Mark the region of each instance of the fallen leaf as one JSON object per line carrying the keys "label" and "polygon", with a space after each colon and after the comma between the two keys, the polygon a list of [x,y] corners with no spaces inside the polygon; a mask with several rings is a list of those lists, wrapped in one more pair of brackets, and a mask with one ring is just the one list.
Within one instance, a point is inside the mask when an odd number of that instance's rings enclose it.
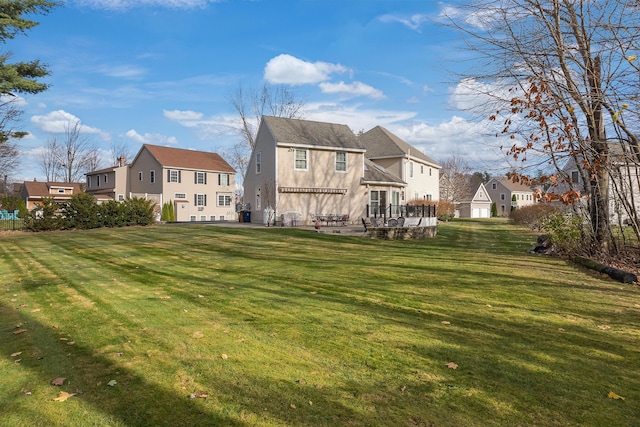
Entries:
{"label": "fallen leaf", "polygon": [[171,299],[171,297],[169,296],[160,296],[160,299]]}
{"label": "fallen leaf", "polygon": [[314,404],[312,403],[314,402],[310,401],[307,403],[311,406]]}
{"label": "fallen leaf", "polygon": [[21,352],[16,352],[10,355],[12,356],[9,357],[15,357],[23,353]]}
{"label": "fallen leaf", "polygon": [[18,359],[14,360],[15,365],[16,364],[19,364],[21,361],[21,359]]}
{"label": "fallen leaf", "polygon": [[612,391],[611,390],[608,394],[608,398],[609,398],[617,400],[625,400],[625,398],[619,395],[618,395]]}
{"label": "fallen leaf", "polygon": [[292,403],[290,406],[292,409],[296,409],[296,405]]}
{"label": "fallen leaf", "polygon": [[452,324],[448,321],[441,321],[441,324],[444,325],[449,325]]}
{"label": "fallen leaf", "polygon": [[115,380],[111,380],[106,384],[111,387],[112,387],[116,385],[117,383],[117,381]]}
{"label": "fallen leaf", "polygon": [[22,329],[19,329],[13,332],[14,335],[20,334],[26,332],[28,332],[26,331],[28,330],[20,328]]}
{"label": "fallen leaf", "polygon": [[201,392],[199,393],[194,393],[190,395],[191,400],[192,399],[199,398],[207,398],[209,394]]}
{"label": "fallen leaf", "polygon": [[558,328],[558,331],[563,332],[565,332],[565,329],[563,328]]}
{"label": "fallen leaf", "polygon": [[75,343],[75,341],[71,341],[67,342],[67,345],[74,345]]}
{"label": "fallen leaf", "polygon": [[317,291],[312,291],[309,293],[313,295],[317,294]]}
{"label": "fallen leaf", "polygon": [[58,397],[53,399],[55,401],[63,402],[72,397],[76,395],[76,393],[69,393],[62,391],[60,391],[58,395]]}
{"label": "fallen leaf", "polygon": [[31,396],[32,394],[32,392],[30,391],[24,391],[24,394],[27,396]]}
{"label": "fallen leaf", "polygon": [[55,386],[62,386],[64,383],[66,379],[67,378],[59,377],[55,379],[54,379],[51,384]]}
{"label": "fallen leaf", "polygon": [[602,330],[606,330],[610,329],[610,326],[606,325],[602,324],[604,325],[598,325],[598,328]]}
{"label": "fallen leaf", "polygon": [[450,362],[446,364],[448,368],[453,369],[457,369],[458,367],[458,365],[457,364],[453,362]]}
{"label": "fallen leaf", "polygon": [[60,340],[64,341],[68,341],[68,338],[60,338]]}
{"label": "fallen leaf", "polygon": [[19,307],[26,307],[29,305],[22,303],[24,304],[20,304]]}
{"label": "fallen leaf", "polygon": [[39,312],[42,310],[38,308],[36,309],[32,309],[31,312],[34,313]]}
{"label": "fallen leaf", "polygon": [[227,354],[221,354],[221,356],[220,356],[223,360],[227,360],[228,358]]}
{"label": "fallen leaf", "polygon": [[402,386],[401,388],[401,392],[404,393],[406,389],[406,386]]}
{"label": "fallen leaf", "polygon": [[204,296],[199,294],[198,293],[198,298],[204,298]]}
{"label": "fallen leaf", "polygon": [[8,301],[12,302],[17,302],[17,299],[13,298]]}

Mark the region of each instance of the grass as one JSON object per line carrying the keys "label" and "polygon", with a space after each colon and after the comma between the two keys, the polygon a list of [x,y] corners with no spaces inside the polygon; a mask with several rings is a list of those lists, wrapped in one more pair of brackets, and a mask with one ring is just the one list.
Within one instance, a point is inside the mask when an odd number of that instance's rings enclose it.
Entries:
{"label": "grass", "polygon": [[[437,238],[419,241],[376,241],[290,229],[250,229],[189,225],[75,232],[3,235],[0,250],[0,418],[3,426],[410,426],[640,426],[640,298],[640,287],[620,284],[560,260],[524,254],[535,243],[534,235],[499,221],[458,221],[440,226]],[[63,402],[54,401],[60,391],[77,394]],[[50,385],[59,376],[67,379],[61,387]],[[609,391],[625,399],[608,398]],[[202,392],[207,398],[190,398]]]}

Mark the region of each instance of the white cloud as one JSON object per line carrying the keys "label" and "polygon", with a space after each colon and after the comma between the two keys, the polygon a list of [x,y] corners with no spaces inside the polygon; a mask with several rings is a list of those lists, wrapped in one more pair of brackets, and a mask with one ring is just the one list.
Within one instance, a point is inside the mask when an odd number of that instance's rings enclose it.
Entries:
{"label": "white cloud", "polygon": [[332,74],[348,72],[348,68],[339,64],[334,64],[320,61],[312,63],[294,57],[286,54],[281,54],[271,59],[265,66],[264,75],[265,80],[273,84],[289,84],[293,85],[314,84],[329,80]]}
{"label": "white cloud", "polygon": [[392,22],[396,22],[400,23],[413,30],[420,32],[420,27],[425,23],[429,21],[429,16],[422,14],[415,14],[408,17],[404,16],[399,16],[387,14],[380,17],[379,18],[380,21],[386,23]]}
{"label": "white cloud", "polygon": [[[70,127],[81,121],[79,118],[74,115],[63,110],[57,110],[48,113],[45,115],[35,115],[31,117],[31,122],[43,132],[64,134]],[[91,134],[98,134],[104,139],[109,139],[109,134],[97,128],[81,124],[80,133]]]}
{"label": "white cloud", "polygon": [[13,104],[13,106],[18,107],[23,107],[27,105],[27,103],[26,99],[20,96],[19,96],[4,94],[5,95],[0,95],[0,103],[4,105],[5,104]]}
{"label": "white cloud", "polygon": [[188,110],[183,111],[179,110],[173,110],[171,111],[167,110],[163,110],[163,116],[173,121],[184,122],[193,121],[197,121],[202,119],[203,115],[204,114]]}
{"label": "white cloud", "polygon": [[81,7],[89,7],[97,9],[114,10],[120,10],[120,11],[143,6],[153,6],[170,8],[175,9],[184,9],[203,8],[210,4],[218,3],[222,0],[75,0],[74,3]]}
{"label": "white cloud", "polygon": [[136,130],[132,129],[125,133],[125,137],[142,144],[165,145],[174,145],[178,144],[177,138],[171,136],[167,136],[159,134],[146,133],[142,134],[138,133]]}
{"label": "white cloud", "polygon": [[147,73],[147,70],[133,65],[119,65],[115,66],[103,65],[98,68],[97,71],[98,72],[105,75],[110,77],[121,78],[126,78],[128,79],[141,77]]}
{"label": "white cloud", "polygon": [[382,99],[386,97],[383,92],[373,87],[360,82],[355,82],[347,84],[342,81],[338,83],[320,83],[320,87],[323,93],[332,94],[338,94],[356,96],[366,96],[375,99]]}

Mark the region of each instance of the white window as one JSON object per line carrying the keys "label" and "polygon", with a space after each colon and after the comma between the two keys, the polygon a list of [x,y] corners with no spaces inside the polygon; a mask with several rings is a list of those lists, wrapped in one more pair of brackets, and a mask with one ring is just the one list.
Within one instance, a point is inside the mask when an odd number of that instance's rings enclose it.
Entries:
{"label": "white window", "polygon": [[195,215],[191,215],[190,217],[190,221],[194,222],[196,221],[196,217]]}
{"label": "white window", "polygon": [[256,155],[256,174],[262,173],[261,172],[261,152],[257,152]]}
{"label": "white window", "polygon": [[415,163],[411,162],[409,164],[409,176],[412,178],[414,174],[414,164]]}
{"label": "white window", "polygon": [[207,180],[206,181],[207,175],[205,172],[195,172],[195,184],[205,184],[206,186]]}
{"label": "white window", "polygon": [[219,185],[224,186],[228,186],[230,181],[230,179],[229,174],[225,174],[221,173],[220,175],[219,173]]}
{"label": "white window", "polygon": [[215,221],[215,216],[211,215],[213,216],[210,216],[210,221]]}
{"label": "white window", "polygon": [[308,170],[308,151],[305,149],[296,149],[295,152],[295,160],[294,169],[297,170]]}
{"label": "white window", "polygon": [[140,172],[139,171],[138,176],[139,181],[143,181],[143,172]]}
{"label": "white window", "polygon": [[429,168],[429,176],[432,176],[432,170],[433,169]]}
{"label": "white window", "polygon": [[155,183],[155,170],[151,170],[150,173],[150,183]]}
{"label": "white window", "polygon": [[335,170],[338,172],[346,172],[347,170],[347,153],[345,152],[336,152],[335,155]]}
{"label": "white window", "polygon": [[[100,177],[98,174],[96,177],[96,186],[99,187],[100,185]],[[140,180],[142,180],[141,178]]]}
{"label": "white window", "polygon": [[497,183],[493,182],[495,183],[492,183],[492,189],[495,190],[497,189]]}
{"label": "white window", "polygon": [[420,173],[423,174],[424,174],[424,166],[422,165],[420,165]]}
{"label": "white window", "polygon": [[218,206],[231,206],[232,196],[229,194],[218,194]]}
{"label": "white window", "polygon": [[174,193],[174,199],[179,200],[185,200],[186,198],[186,194],[184,193]]}
{"label": "white window", "polygon": [[206,217],[207,216],[204,215],[200,216],[200,221],[206,221]]}
{"label": "white window", "polygon": [[103,177],[104,181],[104,183],[107,183],[108,181],[108,176],[106,173]]}
{"label": "white window", "polygon": [[118,201],[122,202],[123,200],[124,202],[124,195],[122,194],[118,194]]}
{"label": "white window", "polygon": [[181,170],[169,169],[167,172],[167,182],[174,183],[180,183],[181,181]]}
{"label": "white window", "polygon": [[206,194],[195,194],[194,201],[195,199],[195,206],[202,207],[206,206]]}
{"label": "white window", "polygon": [[65,190],[63,189],[59,189],[57,190],[58,194],[64,194],[65,192]]}
{"label": "white window", "polygon": [[505,193],[501,193],[500,196],[500,200],[506,200],[506,196]]}

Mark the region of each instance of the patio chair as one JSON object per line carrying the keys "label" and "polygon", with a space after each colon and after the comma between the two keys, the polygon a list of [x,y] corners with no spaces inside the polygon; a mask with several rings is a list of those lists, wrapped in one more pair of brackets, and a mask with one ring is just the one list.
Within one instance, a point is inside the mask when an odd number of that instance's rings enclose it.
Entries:
{"label": "patio chair", "polygon": [[387,226],[390,227],[397,227],[398,225],[398,221],[396,219],[392,218],[390,218],[387,223]]}

